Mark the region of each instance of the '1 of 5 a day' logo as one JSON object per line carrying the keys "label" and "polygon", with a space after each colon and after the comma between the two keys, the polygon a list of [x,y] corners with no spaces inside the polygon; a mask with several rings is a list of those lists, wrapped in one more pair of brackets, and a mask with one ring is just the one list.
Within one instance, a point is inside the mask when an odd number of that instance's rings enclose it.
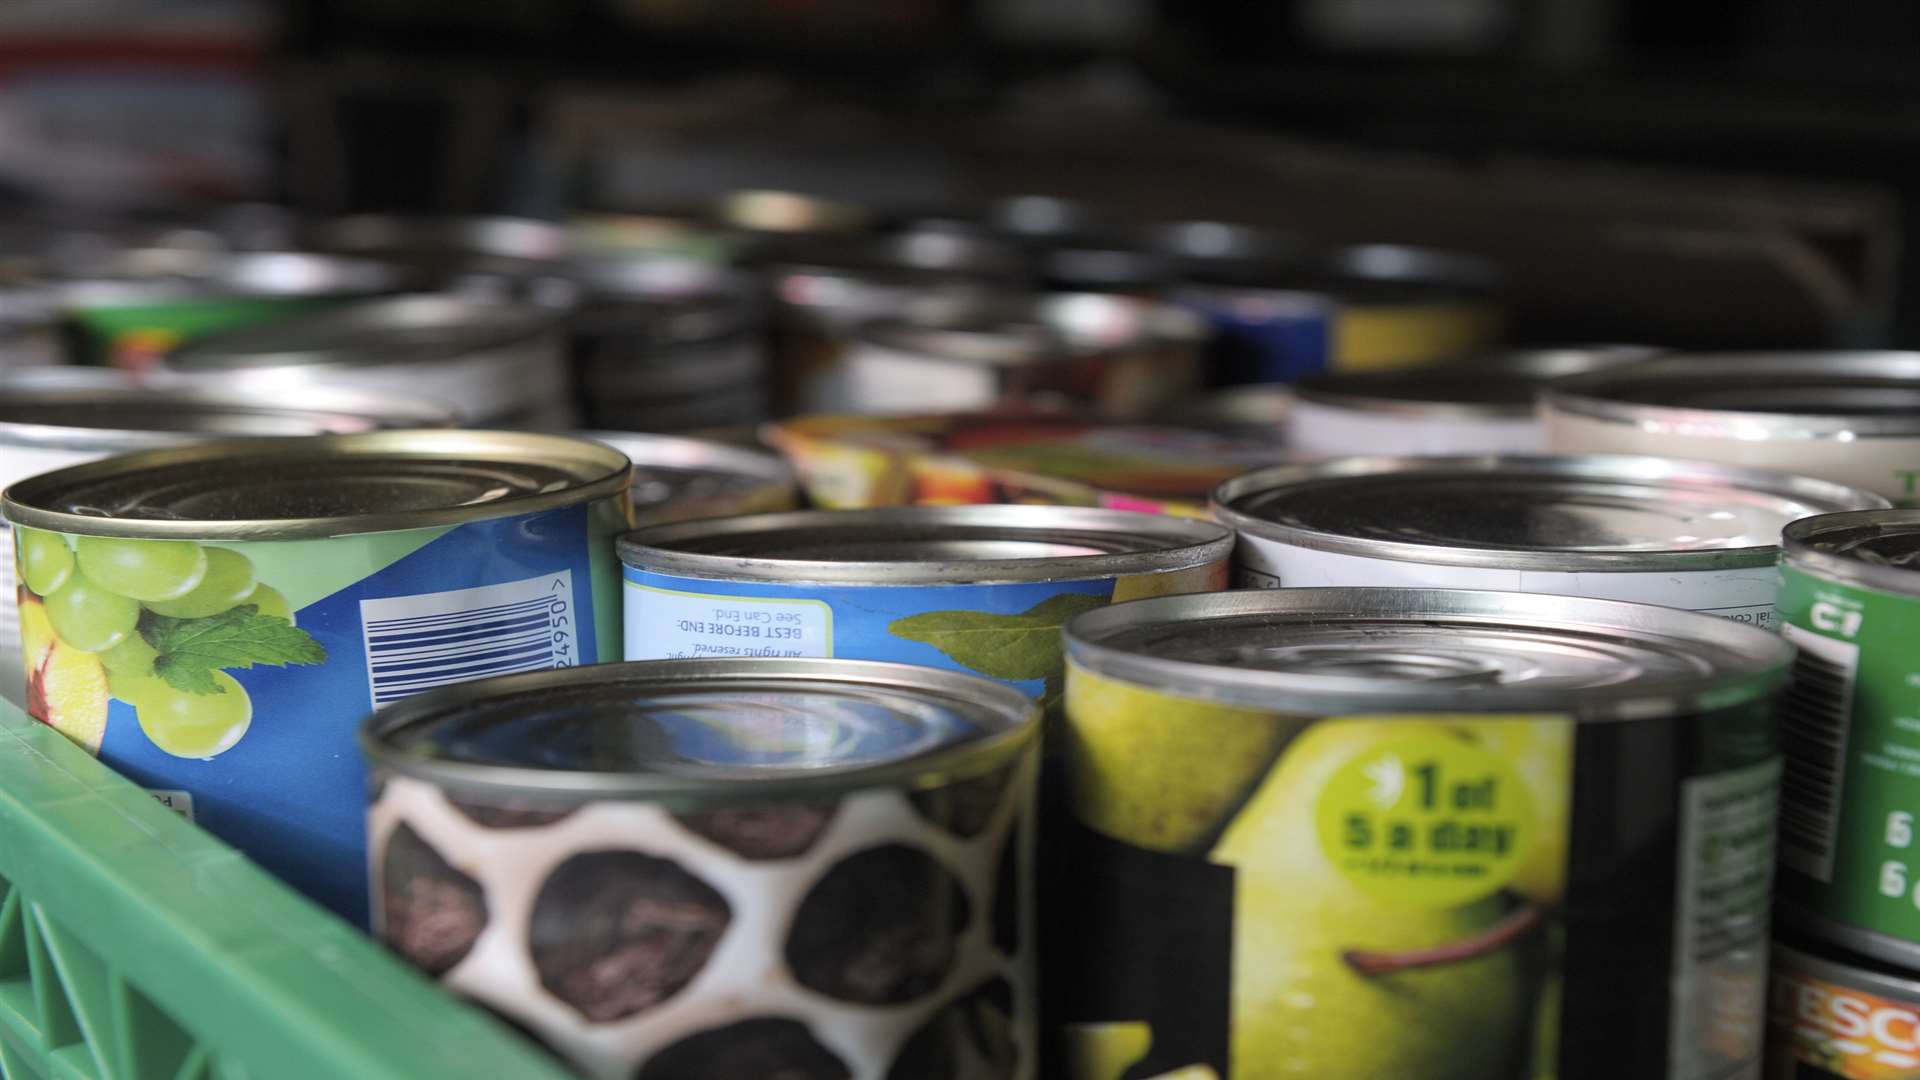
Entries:
{"label": "'1 of 5 a day' logo", "polygon": [[1850,991],[1838,985],[1804,977],[1776,979],[1774,990],[1774,1022],[1792,1028],[1795,1055],[1805,1061],[1851,1077],[1906,1077],[1920,1067],[1920,1012],[1892,1001]]}

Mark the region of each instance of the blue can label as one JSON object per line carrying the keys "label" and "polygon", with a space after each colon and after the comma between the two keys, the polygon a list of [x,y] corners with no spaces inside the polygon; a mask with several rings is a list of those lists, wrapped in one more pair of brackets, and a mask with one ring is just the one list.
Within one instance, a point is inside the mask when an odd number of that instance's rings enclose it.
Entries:
{"label": "blue can label", "polygon": [[625,568],[625,658],[826,657],[902,662],[990,676],[1050,702],[1059,695],[1063,673],[1061,626],[1073,616],[1116,600],[1224,588],[1226,564],[1214,563],[1184,569],[1120,577],[1000,584],[862,585],[749,582],[670,576],[630,565]]}
{"label": "blue can label", "polygon": [[444,527],[306,540],[195,543],[77,536],[18,529],[29,712],[92,749],[107,763],[317,900],[358,922],[366,922],[365,779],[354,733],[369,713],[412,694],[478,678],[611,659],[616,622],[611,537],[624,523],[617,500]]}

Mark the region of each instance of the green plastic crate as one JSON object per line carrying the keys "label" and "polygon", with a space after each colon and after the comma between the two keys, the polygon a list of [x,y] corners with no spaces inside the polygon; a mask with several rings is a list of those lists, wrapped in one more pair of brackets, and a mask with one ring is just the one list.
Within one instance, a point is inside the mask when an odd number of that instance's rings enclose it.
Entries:
{"label": "green plastic crate", "polygon": [[54,731],[0,700],[0,1078],[71,1080],[415,1080],[440,1077],[558,1080],[570,1074],[501,1024],[441,991],[352,927],[308,902],[219,841],[192,826]]}

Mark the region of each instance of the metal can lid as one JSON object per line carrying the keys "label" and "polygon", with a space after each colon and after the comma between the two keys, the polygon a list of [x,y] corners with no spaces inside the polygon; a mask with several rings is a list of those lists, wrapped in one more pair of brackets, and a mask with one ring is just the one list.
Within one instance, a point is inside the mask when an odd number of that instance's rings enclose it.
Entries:
{"label": "metal can lid", "polygon": [[1787,560],[1841,579],[1904,594],[1920,594],[1920,509],[1875,509],[1810,517],[1785,527],[1783,545]]}
{"label": "metal can lid", "polygon": [[1297,264],[1306,252],[1305,243],[1298,237],[1277,230],[1236,223],[1208,220],[1189,220],[1159,224],[1146,230],[1148,245],[1186,268],[1201,267],[1214,263]]}
{"label": "metal can lid", "polygon": [[715,205],[714,218],[721,223],[736,228],[758,232],[781,233],[818,233],[851,232],[865,228],[871,221],[871,214],[860,206],[819,196],[779,190],[738,190],[722,196]]}
{"label": "metal can lid", "polygon": [[982,677],[907,665],[843,660],[711,659],[604,664],[487,679],[414,696],[376,714],[361,728],[361,747],[373,766],[461,790],[570,800],[641,799],[678,806],[828,796],[864,787],[936,788],[1001,767],[1036,738],[1038,708],[1020,691]]}
{"label": "metal can lid", "polygon": [[600,497],[623,496],[630,480],[630,464],[618,450],[585,439],[517,432],[426,429],[295,439],[233,439],[141,451],[44,473],[16,483],[0,495],[4,517],[25,526],[73,534],[157,539],[258,540],[318,537],[441,526],[574,505]]}
{"label": "metal can lid", "polygon": [[1086,205],[1063,197],[1041,194],[1019,194],[997,200],[988,210],[985,216],[990,226],[1000,232],[1027,240],[1042,241],[1086,234],[1096,225],[1097,215]]}
{"label": "metal can lid", "polygon": [[770,488],[793,489],[797,483],[793,471],[779,455],[694,437],[631,432],[583,431],[576,435],[610,445],[627,456],[635,468],[631,490],[635,504],[644,514],[646,509],[686,497],[713,498]]}
{"label": "metal can lid", "polygon": [[1573,571],[1698,570],[1772,565],[1784,526],[1807,515],[1884,506],[1883,497],[1829,482],[1782,473],[1648,457],[1572,455],[1542,456],[1349,457],[1263,469],[1227,481],[1214,490],[1215,517],[1243,532],[1297,547],[1403,561],[1449,565]]}
{"label": "metal can lid", "polygon": [[405,216],[385,214],[366,214],[337,218],[320,224],[313,231],[312,239],[316,246],[326,251],[405,258],[437,258],[463,256],[546,262],[560,259],[567,251],[565,229],[554,223],[532,219],[497,216]]}
{"label": "metal can lid", "polygon": [[393,265],[370,259],[296,251],[255,251],[226,255],[213,265],[209,278],[214,290],[249,296],[311,296],[382,292],[395,288],[401,276]]}
{"label": "metal can lid", "polygon": [[306,388],[296,395],[196,378],[137,378],[125,372],[94,368],[44,368],[0,374],[0,445],[27,445],[117,452],[180,442],[188,438],[349,434],[389,428],[447,427],[457,423],[452,409],[434,402],[332,387]]}
{"label": "metal can lid", "polygon": [[1843,438],[1920,435],[1920,352],[1804,352],[1671,355],[1556,382],[1544,391],[1543,400],[1552,411],[1638,425],[1650,432],[1760,439]]}
{"label": "metal can lid", "polygon": [[1194,314],[1171,304],[1131,297],[1091,293],[1059,293],[1044,295],[1007,294],[982,297],[956,293],[949,302],[908,306],[900,317],[870,321],[856,330],[857,339],[886,348],[964,362],[1010,366],[1067,361],[1079,357],[1155,346],[1196,344],[1205,338],[1205,327]]}
{"label": "metal can lid", "polygon": [[1318,375],[1293,383],[1293,392],[1299,400],[1351,410],[1378,413],[1506,417],[1531,416],[1540,386],[1550,380],[1646,359],[1656,354],[1654,349],[1632,346],[1590,346],[1500,351],[1443,363],[1391,371]]}
{"label": "metal can lid", "polygon": [[1121,603],[1073,617],[1065,629],[1070,660],[1098,674],[1163,689],[1173,695],[1223,700],[1283,712],[1349,715],[1372,712],[1553,712],[1589,719],[1646,719],[1723,708],[1764,698],[1784,683],[1793,648],[1774,633],[1714,616],[1648,605],[1537,594],[1432,589],[1291,588],[1155,598]]}
{"label": "metal can lid", "polygon": [[625,564],[670,575],[733,580],[798,581],[886,585],[1081,580],[1192,567],[1226,560],[1232,551],[1233,533],[1213,522],[1082,507],[1018,505],[981,505],[757,514],[654,526],[622,536],[618,548]]}
{"label": "metal can lid", "polygon": [[1496,261],[1468,253],[1397,244],[1370,243],[1352,245],[1334,250],[1325,258],[1328,273],[1356,281],[1382,284],[1432,286],[1476,293],[1496,291],[1504,284],[1505,274]]}
{"label": "metal can lid", "polygon": [[442,294],[412,294],[347,303],[320,311],[219,334],[195,341],[168,355],[163,364],[169,370],[184,372],[248,371],[283,368],[348,368],[431,362],[454,359],[553,331],[559,318],[551,309],[519,303],[483,303]]}

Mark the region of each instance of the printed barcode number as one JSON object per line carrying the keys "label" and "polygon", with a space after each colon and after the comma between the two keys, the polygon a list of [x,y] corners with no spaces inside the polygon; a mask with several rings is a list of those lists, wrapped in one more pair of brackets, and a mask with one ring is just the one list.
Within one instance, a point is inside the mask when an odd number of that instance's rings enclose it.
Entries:
{"label": "printed barcode number", "polygon": [[510,583],[410,596],[362,600],[361,609],[372,703],[376,709],[426,690],[486,677],[577,665],[580,661],[571,573],[565,571]]}
{"label": "printed barcode number", "polygon": [[1784,766],[1780,808],[1781,863],[1824,882],[1831,880],[1850,716],[1859,648],[1788,624],[1782,631],[1799,648],[1784,706],[1783,741]]}

